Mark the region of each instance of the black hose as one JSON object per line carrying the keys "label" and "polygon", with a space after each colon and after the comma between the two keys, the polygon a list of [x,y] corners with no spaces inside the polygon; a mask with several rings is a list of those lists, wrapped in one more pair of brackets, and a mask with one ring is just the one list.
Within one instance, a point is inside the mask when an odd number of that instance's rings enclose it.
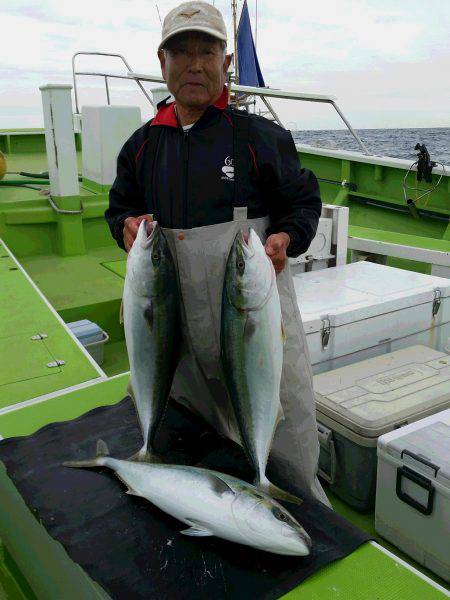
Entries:
{"label": "black hose", "polygon": [[23,172],[24,171],[17,173],[21,176],[34,178],[49,179],[49,173],[48,171],[46,172],[37,173]]}

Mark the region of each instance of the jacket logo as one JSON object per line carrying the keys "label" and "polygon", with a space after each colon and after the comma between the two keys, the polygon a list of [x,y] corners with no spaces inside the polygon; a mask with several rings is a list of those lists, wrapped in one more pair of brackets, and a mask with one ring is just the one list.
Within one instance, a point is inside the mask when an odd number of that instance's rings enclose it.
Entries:
{"label": "jacket logo", "polygon": [[234,159],[229,156],[225,157],[224,165],[222,168],[222,172],[226,175],[221,177],[222,180],[227,180],[234,181]]}

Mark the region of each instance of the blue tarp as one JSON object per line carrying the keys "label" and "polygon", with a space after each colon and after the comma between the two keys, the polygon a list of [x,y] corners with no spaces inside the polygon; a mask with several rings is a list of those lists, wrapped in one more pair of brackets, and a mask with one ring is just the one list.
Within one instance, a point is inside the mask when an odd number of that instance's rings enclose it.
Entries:
{"label": "blue tarp", "polygon": [[257,87],[265,87],[264,81],[257,56],[252,33],[248,8],[247,4],[247,0],[245,0],[242,10],[238,28],[237,37],[238,64],[239,76],[239,84]]}

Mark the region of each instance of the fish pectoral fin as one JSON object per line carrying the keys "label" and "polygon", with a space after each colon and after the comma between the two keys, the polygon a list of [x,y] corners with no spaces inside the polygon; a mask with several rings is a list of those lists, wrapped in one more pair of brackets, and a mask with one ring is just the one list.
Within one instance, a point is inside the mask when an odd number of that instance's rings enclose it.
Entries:
{"label": "fish pectoral fin", "polygon": [[247,314],[247,316],[244,327],[244,333],[243,335],[245,344],[246,343],[248,343],[252,337],[256,330],[256,325],[255,321],[252,317],[251,314]]}
{"label": "fish pectoral fin", "polygon": [[200,526],[194,526],[187,529],[180,531],[181,534],[189,536],[202,537],[204,537],[213,536],[214,534],[207,530],[199,527]]}
{"label": "fish pectoral fin", "polygon": [[144,317],[150,330],[151,332],[153,328],[153,304],[151,300],[150,300],[146,306],[144,310]]}
{"label": "fish pectoral fin", "polygon": [[278,426],[279,422],[286,419],[285,418],[284,411],[282,406],[280,402],[279,404],[278,411],[276,419],[276,426]]}
{"label": "fish pectoral fin", "polygon": [[225,481],[216,475],[211,474],[210,478],[212,486],[213,491],[220,495],[220,496],[225,493],[231,493],[234,495],[236,494],[235,490]]}
{"label": "fish pectoral fin", "polygon": [[124,322],[124,310],[123,299],[122,299],[119,312],[119,324],[123,324]]}

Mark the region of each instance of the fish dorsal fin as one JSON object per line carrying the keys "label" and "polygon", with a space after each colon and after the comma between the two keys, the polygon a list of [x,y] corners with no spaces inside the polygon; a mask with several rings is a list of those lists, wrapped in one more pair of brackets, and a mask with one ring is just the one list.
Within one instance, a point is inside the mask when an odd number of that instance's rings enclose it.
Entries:
{"label": "fish dorsal fin", "polygon": [[96,456],[98,457],[105,456],[109,456],[109,450],[107,444],[101,439],[100,438],[97,442],[96,449]]}
{"label": "fish dorsal fin", "polygon": [[181,531],[180,533],[184,535],[191,536],[200,537],[204,537],[213,536],[214,534],[207,530],[201,528],[195,527],[191,527],[189,528]]}
{"label": "fish dorsal fin", "polygon": [[217,493],[217,494],[221,496],[225,493],[231,493],[234,495],[236,494],[235,490],[222,478],[214,474],[210,474],[210,479],[212,486],[213,491]]}

